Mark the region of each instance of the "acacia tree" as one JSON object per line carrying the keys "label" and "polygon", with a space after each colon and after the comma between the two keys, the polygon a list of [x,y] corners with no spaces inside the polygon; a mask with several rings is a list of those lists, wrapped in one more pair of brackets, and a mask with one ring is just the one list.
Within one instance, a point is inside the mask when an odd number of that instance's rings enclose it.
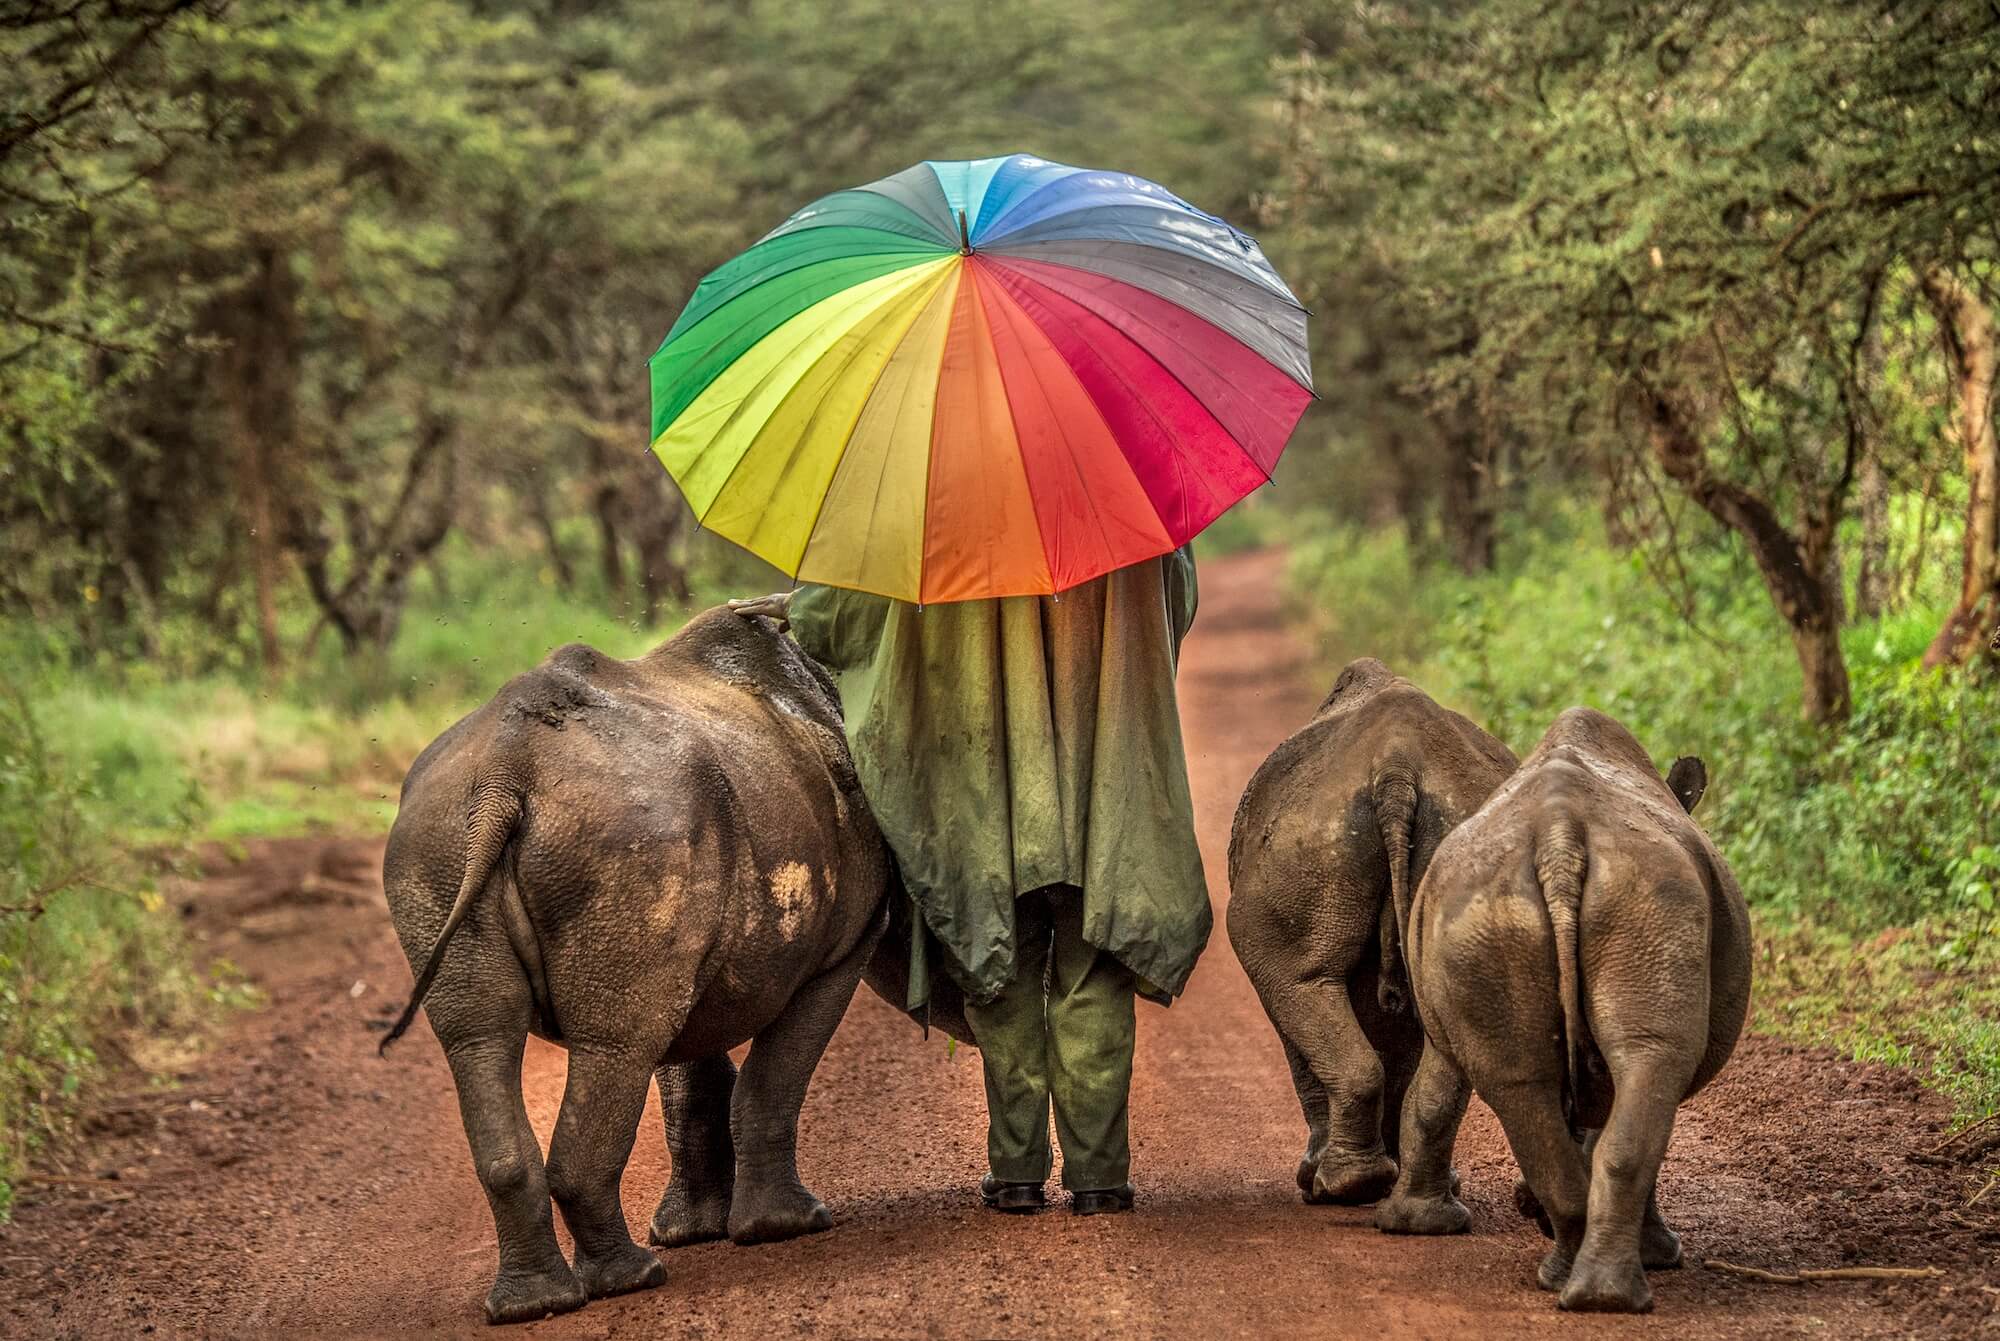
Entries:
{"label": "acacia tree", "polygon": [[1991,273],[2000,18],[1989,6],[1945,3],[1914,13],[1853,7],[1806,14],[1765,1],[1565,8],[1505,0],[1498,4],[1306,5],[1300,40],[1327,53],[1329,124],[1330,197],[1372,192],[1394,203],[1365,213],[1407,296],[1439,319],[1477,332],[1464,360],[1442,359],[1423,379],[1434,390],[1477,384],[1510,426],[1544,443],[1588,438],[1616,472],[1643,471],[1685,496],[1747,551],[1799,655],[1805,716],[1824,723],[1845,718],[1850,696],[1839,636],[1846,609],[1840,535],[1865,461],[1894,476],[1921,445],[1883,436],[1879,380],[1867,375],[1885,298],[1900,298],[1942,264],[1961,277]]}
{"label": "acacia tree", "polygon": [[1937,310],[1941,332],[1956,382],[1952,432],[1963,455],[1968,494],[1964,531],[1960,589],[1956,601],[1925,657],[1926,666],[1966,662],[1982,651],[2000,655],[2000,436],[1996,436],[1996,389],[2000,389],[2000,336],[1991,310],[1973,287],[1941,268],[1926,273],[1923,284]]}

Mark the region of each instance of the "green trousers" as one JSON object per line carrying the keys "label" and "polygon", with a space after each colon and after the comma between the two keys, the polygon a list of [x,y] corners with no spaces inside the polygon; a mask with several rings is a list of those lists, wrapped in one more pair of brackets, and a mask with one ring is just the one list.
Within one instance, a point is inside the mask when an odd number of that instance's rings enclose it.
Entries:
{"label": "green trousers", "polygon": [[1070,886],[1056,886],[1022,895],[1015,903],[1016,959],[1014,977],[990,1003],[967,1005],[966,1013],[982,1056],[989,1114],[989,1167],[995,1178],[1007,1182],[1043,1182],[1053,1169],[1048,1123],[1051,1101],[1063,1156],[1062,1186],[1074,1192],[1123,1187],[1129,1176],[1128,1110],[1135,1037],[1135,976],[1126,966],[1082,939],[1083,892]]}

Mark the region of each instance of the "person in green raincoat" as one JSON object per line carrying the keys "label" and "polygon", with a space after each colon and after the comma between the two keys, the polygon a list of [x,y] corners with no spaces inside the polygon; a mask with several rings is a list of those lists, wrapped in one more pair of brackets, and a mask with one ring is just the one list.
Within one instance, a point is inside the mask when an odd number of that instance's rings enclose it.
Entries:
{"label": "person in green raincoat", "polygon": [[1196,612],[1193,556],[1185,549],[1111,573],[1056,596],[1003,598],[924,606],[816,585],[737,607],[788,618],[793,637],[836,677],[858,774],[922,924],[913,942],[912,1009],[920,1008],[929,972],[942,967],[965,993],[967,1018],[982,1056],[989,1114],[989,1172],[980,1187],[986,1203],[1006,1211],[1039,1209],[1053,1162],[1048,1130],[1051,1102],[1073,1209],[1084,1214],[1130,1209],[1128,1107],[1135,1034],[1135,995],[1166,1003],[1182,991],[1211,930],[1212,916],[1195,835],[1174,687],[1178,650]]}

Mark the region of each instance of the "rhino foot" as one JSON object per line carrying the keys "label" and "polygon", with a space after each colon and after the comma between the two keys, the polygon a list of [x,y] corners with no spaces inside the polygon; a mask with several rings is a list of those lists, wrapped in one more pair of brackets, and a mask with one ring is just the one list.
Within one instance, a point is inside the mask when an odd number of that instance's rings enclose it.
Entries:
{"label": "rhino foot", "polygon": [[1682,1265],[1681,1237],[1659,1219],[1650,1216],[1641,1228],[1640,1253],[1642,1267],[1649,1270],[1676,1269]]}
{"label": "rhino foot", "polygon": [[727,1194],[697,1198],[690,1197],[685,1189],[670,1184],[652,1220],[648,1237],[651,1244],[669,1249],[728,1237],[731,1200]]}
{"label": "rhino foot", "polygon": [[1316,1204],[1362,1205],[1378,1201],[1390,1191],[1398,1175],[1398,1165],[1384,1154],[1379,1153],[1339,1162],[1330,1155],[1321,1160],[1306,1200]]}
{"label": "rhino foot", "polygon": [[1552,1247],[1539,1265],[1537,1276],[1539,1288],[1552,1293],[1562,1290],[1572,1270],[1572,1259],[1558,1247]]}
{"label": "rhino foot", "polygon": [[654,1254],[629,1240],[602,1259],[586,1257],[580,1251],[576,1260],[577,1273],[589,1298],[598,1298],[658,1287],[666,1281],[666,1269]]}
{"label": "rhino foot", "polygon": [[1586,1256],[1580,1258],[1572,1267],[1558,1297],[1558,1306],[1567,1311],[1642,1313],[1652,1309],[1652,1295],[1638,1261],[1615,1265],[1593,1261]]}
{"label": "rhino foot", "polygon": [[1377,1204],[1374,1220],[1376,1228],[1388,1234],[1445,1235],[1467,1232],[1470,1225],[1469,1209],[1454,1196],[1424,1198],[1393,1195]]}
{"label": "rhino foot", "polygon": [[1319,1159],[1309,1155],[1300,1160],[1295,1172],[1296,1183],[1302,1195],[1310,1202],[1318,1167]]}
{"label": "rhino foot", "polygon": [[747,1189],[739,1182],[728,1216],[728,1236],[740,1246],[783,1240],[830,1229],[833,1222],[830,1212],[818,1198],[801,1185]]}
{"label": "rhino foot", "polygon": [[576,1275],[564,1264],[560,1271],[524,1272],[501,1272],[483,1303],[488,1324],[504,1324],[534,1321],[550,1315],[570,1312],[582,1307],[588,1299]]}

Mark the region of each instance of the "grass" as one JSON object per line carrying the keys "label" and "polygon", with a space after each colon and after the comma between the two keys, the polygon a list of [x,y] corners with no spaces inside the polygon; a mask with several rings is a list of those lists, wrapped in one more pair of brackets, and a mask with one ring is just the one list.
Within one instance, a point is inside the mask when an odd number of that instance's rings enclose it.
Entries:
{"label": "grass", "polygon": [[1917,663],[1943,612],[1943,566],[1901,611],[1845,633],[1856,711],[1845,732],[1826,732],[1801,721],[1797,662],[1756,578],[1724,547],[1690,556],[1688,578],[1699,622],[1692,628],[1635,556],[1612,548],[1594,514],[1557,510],[1507,535],[1500,571],[1472,578],[1412,557],[1400,532],[1340,530],[1308,517],[1294,520],[1294,595],[1319,641],[1326,679],[1351,656],[1373,653],[1525,754],[1562,708],[1589,703],[1622,720],[1660,762],[1695,752],[1708,762],[1713,782],[1700,817],[1730,862],[1751,904],[1759,942],[1755,1026],[1776,1035],[1918,1069],[1966,1115],[1985,1114],[2000,1101],[2000,924],[2000,696],[1990,681],[1923,671]]}
{"label": "grass", "polygon": [[[37,641],[37,630],[0,627],[0,676],[22,687],[33,701],[53,748],[85,774],[126,837],[141,842],[189,833],[198,837],[239,838],[316,831],[379,832],[392,822],[401,777],[418,751],[446,727],[559,645],[583,640],[615,656],[634,656],[667,636],[684,616],[677,608],[653,626],[614,613],[600,590],[561,591],[546,568],[455,546],[443,566],[445,581],[429,570],[417,582],[397,636],[387,648],[346,655],[330,635],[320,639],[273,683],[242,667],[185,672],[131,661],[80,668],[70,646]],[[286,616],[285,643],[298,648],[310,638],[310,616],[294,604]]]}
{"label": "grass", "polygon": [[198,1035],[218,985],[197,974],[187,960],[176,920],[164,909],[148,869],[112,833],[91,778],[53,753],[25,697],[0,693],[0,924],[0,1222],[8,1216],[15,1179],[37,1151],[66,1134],[78,1097],[98,1072],[107,1049],[126,1054],[143,1067]]}

